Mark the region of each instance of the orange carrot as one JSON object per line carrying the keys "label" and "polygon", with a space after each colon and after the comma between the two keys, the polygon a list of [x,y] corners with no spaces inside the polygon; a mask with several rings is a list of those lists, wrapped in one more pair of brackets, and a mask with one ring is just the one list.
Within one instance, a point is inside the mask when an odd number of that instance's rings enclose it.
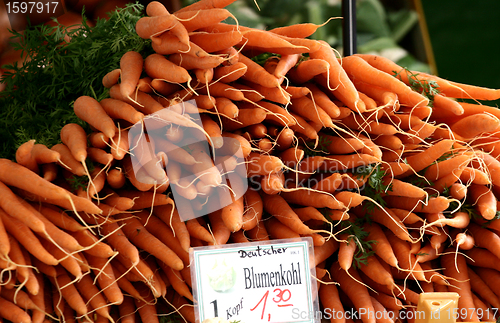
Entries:
{"label": "orange carrot", "polygon": [[154,215],[147,217],[140,217],[139,219],[149,232],[154,235],[167,246],[175,252],[182,260],[185,265],[189,264],[189,255],[187,251],[183,247],[179,241],[178,234],[174,234],[174,233],[168,224],[167,224]]}
{"label": "orange carrot", "polygon": [[432,146],[421,152],[406,158],[407,162],[412,168],[413,172],[417,172],[423,169],[429,165],[451,149],[455,141],[446,139],[438,142],[432,145]]}
{"label": "orange carrot", "polygon": [[[342,65],[349,75],[367,83],[378,85],[391,91],[396,93],[402,104],[410,106],[424,106],[428,105],[429,101],[427,98],[414,91],[408,86],[396,78],[391,75],[381,71],[373,67],[363,59],[357,56],[350,56],[348,57],[344,57],[342,61]],[[377,82],[372,81],[376,78]]]}
{"label": "orange carrot", "polygon": [[361,100],[357,91],[352,82],[347,75],[344,69],[337,59],[336,55],[330,45],[323,41],[318,41],[322,46],[316,51],[309,54],[312,59],[324,59],[329,65],[329,69],[327,73],[321,73],[326,79],[326,85],[337,97],[337,94],[342,97],[342,100],[352,111],[365,112],[365,105]]}
{"label": "orange carrot", "polygon": [[355,154],[337,155],[328,155],[320,169],[325,170],[332,172],[343,170],[353,169],[360,166],[365,166],[370,164],[374,164],[379,163],[380,159],[371,155],[362,153],[353,153]]}
{"label": "orange carrot", "polygon": [[243,217],[242,229],[246,231],[253,229],[257,226],[262,217],[263,211],[263,202],[257,190],[249,189],[244,193],[245,207],[246,208],[244,212]]}
{"label": "orange carrot", "polygon": [[469,226],[470,219],[467,212],[458,211],[453,213],[453,218],[446,217],[441,213],[429,213],[426,218],[429,223],[424,226],[440,226],[447,225],[451,227],[464,229]]}
{"label": "orange carrot", "polygon": [[60,229],[53,223],[46,218],[45,216],[35,209],[36,205],[34,206],[25,200],[18,198],[21,203],[33,214],[44,223],[46,229],[47,235],[51,237],[49,238],[60,246],[72,252],[81,250],[82,246],[69,234],[67,232]]}
{"label": "orange carrot", "polygon": [[300,149],[296,148],[288,148],[279,154],[280,159],[282,160],[284,165],[290,168],[295,168],[298,163],[303,159],[304,155],[304,151]]}
{"label": "orange carrot", "polygon": [[272,195],[262,194],[262,198],[264,203],[264,208],[267,212],[276,217],[279,221],[287,226],[299,234],[310,234],[314,232],[306,225],[302,222],[298,216],[289,205],[285,199],[279,195]]}
{"label": "orange carrot", "polygon": [[384,265],[380,263],[380,262],[376,256],[373,255],[366,258],[366,263],[360,263],[360,269],[365,275],[369,277],[376,282],[383,285],[387,286],[388,289],[392,291],[395,287],[395,283],[394,279],[389,270],[386,269]]}
{"label": "orange carrot", "polygon": [[398,98],[396,94],[380,86],[360,81],[356,79],[353,81],[357,89],[371,98],[376,102],[377,107],[381,106],[389,108],[393,110],[399,110],[399,103]]}
{"label": "orange carrot", "polygon": [[[170,248],[164,244],[153,235],[147,231],[147,229],[143,226],[139,220],[122,215],[120,217],[124,224],[125,224],[122,229],[127,238],[135,245],[147,251],[173,268],[180,271],[184,266],[182,260]],[[148,216],[143,211],[141,216]]]}
{"label": "orange carrot", "polygon": [[333,255],[339,248],[339,243],[334,239],[328,239],[323,245],[319,246],[314,246],[314,251],[315,265],[317,266]]}
{"label": "orange carrot", "polygon": [[179,24],[178,19],[174,15],[166,14],[167,15],[151,16],[143,17],[138,20],[135,26],[135,30],[138,36],[144,39],[151,38],[171,29],[177,24]]}
{"label": "orange carrot", "polygon": [[251,144],[250,143],[247,139],[240,135],[233,133],[224,131],[222,134],[223,137],[231,138],[233,140],[226,140],[224,146],[228,145],[228,151],[233,152],[237,151],[241,149],[242,154],[244,158],[248,157],[252,150]]}
{"label": "orange carrot", "polygon": [[81,119],[85,121],[91,125],[98,130],[105,134],[107,138],[113,138],[116,132],[117,132],[117,128],[113,121],[107,114],[98,101],[91,97],[87,96],[79,96],[75,101],[73,106],[75,114]]}
{"label": "orange carrot", "polygon": [[61,141],[69,148],[76,160],[80,162],[84,162],[87,157],[87,142],[86,133],[84,129],[79,125],[75,123],[69,123],[64,126],[61,130]]}
{"label": "orange carrot", "polygon": [[488,174],[483,170],[473,167],[468,167],[465,167],[460,175],[460,180],[464,185],[473,184],[483,185],[487,185],[491,184],[490,175]]}
{"label": "orange carrot", "polygon": [[94,283],[92,277],[88,275],[84,275],[77,283],[76,281],[76,286],[80,292],[82,296],[87,303],[89,307],[89,309],[102,316],[111,320],[109,304],[99,289]]}
{"label": "orange carrot", "polygon": [[283,192],[280,194],[286,201],[290,203],[295,204],[306,206],[312,206],[318,208],[340,209],[344,209],[345,205],[341,202],[337,200],[332,196],[326,193],[313,191],[308,189],[298,189],[293,191],[287,192]]}
{"label": "orange carrot", "polygon": [[310,95],[312,100],[328,114],[332,118],[337,118],[340,114],[340,110],[336,104],[330,99],[326,93],[321,90],[313,83],[308,83],[310,84],[305,84],[310,91]]}
{"label": "orange carrot", "polygon": [[[129,51],[122,55],[120,62],[120,68],[121,72],[120,81],[120,90],[123,96],[127,98],[131,98],[135,90],[140,78],[143,68],[144,61],[142,55],[135,51]],[[145,17],[149,20],[154,18]]]}
{"label": "orange carrot", "polygon": [[158,1],[151,1],[146,7],[146,14],[149,16],[157,16],[166,15],[170,14],[164,4]]}
{"label": "orange carrot", "polygon": [[236,200],[232,197],[233,202],[226,206],[222,208],[221,213],[221,217],[223,221],[226,226],[231,232],[235,232],[241,229],[243,224],[244,200],[243,195]]}
{"label": "orange carrot", "polygon": [[191,81],[191,77],[187,71],[182,67],[175,64],[171,61],[166,58],[162,55],[158,54],[151,54],[146,57],[144,62],[144,66],[146,73],[154,79],[158,79],[173,83],[185,83]]}
{"label": "orange carrot", "polygon": [[147,191],[151,189],[154,185],[155,180],[151,177],[146,174],[140,173],[140,169],[136,174],[133,168],[131,158],[127,157],[123,159],[123,164],[124,170],[123,170],[126,176],[129,180],[132,185],[140,191]]}
{"label": "orange carrot", "polygon": [[443,254],[440,258],[441,265],[444,269],[443,274],[454,279],[450,290],[457,292],[460,296],[458,303],[458,307],[468,314],[464,316],[464,320],[474,322],[478,322],[479,320],[476,313],[474,303],[473,303],[471,286],[468,273],[467,266],[464,256],[460,254],[454,255],[452,249],[451,252]]}
{"label": "orange carrot", "polygon": [[214,73],[214,79],[224,83],[228,83],[233,82],[237,80],[245,74],[247,70],[247,66],[241,62],[237,62],[237,63],[232,65],[226,66],[220,66],[215,68]]}
{"label": "orange carrot", "polygon": [[119,79],[120,79],[121,71],[119,68],[117,68],[109,72],[103,77],[102,82],[103,86],[107,88],[109,88],[114,85],[118,83]]}
{"label": "orange carrot", "polygon": [[137,264],[139,261],[139,252],[137,248],[130,241],[125,235],[122,230],[118,223],[108,223],[101,226],[102,234],[106,235],[106,239],[107,243],[111,246],[117,251],[129,259],[133,264]]}
{"label": "orange carrot", "polygon": [[86,254],[97,257],[107,258],[113,256],[115,252],[110,246],[105,243],[101,241],[93,234],[86,230],[82,230],[73,233],[74,238],[83,246],[90,249],[85,249]]}
{"label": "orange carrot", "polygon": [[87,316],[88,310],[84,300],[76,287],[72,282],[72,280],[67,273],[62,273],[58,275],[58,276],[51,280],[54,286],[61,292],[62,296],[69,306],[74,309],[77,314],[83,316]]}
{"label": "orange carrot", "polygon": [[434,197],[430,197],[426,202],[422,199],[405,197],[395,196],[387,196],[383,198],[387,203],[388,207],[392,208],[396,208],[413,211],[413,212],[434,213],[442,212],[446,210],[450,205],[450,201],[446,197],[442,196]]}
{"label": "orange carrot", "polygon": [[293,68],[288,72],[287,77],[296,84],[302,84],[312,80],[315,76],[328,73],[330,68],[330,64],[325,60],[320,58],[316,59],[311,58],[306,60],[299,62],[297,66]]}
{"label": "orange carrot", "polygon": [[208,230],[203,226],[202,226],[196,218],[192,219],[190,219],[186,221],[186,226],[188,230],[190,235],[195,238],[208,242],[213,242],[214,240],[212,236]]}
{"label": "orange carrot", "polygon": [[484,219],[489,220],[493,219],[496,215],[497,209],[497,201],[495,196],[491,190],[485,185],[471,184],[468,188],[468,195],[467,199],[473,204],[478,212]]}
{"label": "orange carrot", "polygon": [[312,174],[318,170],[324,163],[326,158],[322,156],[309,156],[300,161],[296,168],[298,173],[289,175],[290,177],[295,179],[295,180],[299,185],[310,178]]}
{"label": "orange carrot", "polygon": [[[301,220],[305,222],[305,221],[314,220],[321,221],[327,223],[331,222],[331,220],[336,221],[349,219],[349,215],[347,212],[343,212],[338,210],[321,210],[321,211],[316,208],[312,207],[304,207],[300,208],[293,208],[294,212],[298,215]],[[325,217],[328,216],[328,219]]]}
{"label": "orange carrot", "polygon": [[28,312],[24,310],[17,305],[1,296],[0,298],[0,316],[5,319],[12,322],[31,322],[31,317]]}
{"label": "orange carrot", "polygon": [[183,11],[178,11],[174,14],[181,22],[184,25],[188,32],[192,32],[218,23],[228,18],[233,16],[227,9],[221,8],[212,8],[208,9],[204,9]]}
{"label": "orange carrot", "polygon": [[134,97],[130,98],[123,96],[121,92],[121,84],[116,84],[110,88],[109,93],[110,97],[114,99],[118,99],[127,103],[131,105],[136,109],[141,112],[145,114],[152,114],[159,111],[164,109],[164,107],[159,101],[149,94],[144,92],[137,89],[134,93]]}
{"label": "orange carrot", "polygon": [[58,163],[66,169],[68,169],[72,173],[77,176],[82,176],[86,175],[85,168],[82,163],[75,159],[70,150],[65,144],[59,143],[61,144],[57,144],[50,148],[52,150],[59,154],[60,157]]}
{"label": "orange carrot", "polygon": [[165,265],[160,262],[160,266],[168,279],[169,282],[171,283],[174,290],[181,295],[192,301],[193,301],[193,296],[189,287],[185,281],[183,279],[180,272],[169,267]]}
{"label": "orange carrot", "polygon": [[126,181],[126,178],[124,174],[120,169],[114,168],[110,170],[109,170],[107,174],[106,180],[109,185],[114,189],[122,188]]}
{"label": "orange carrot", "polygon": [[461,106],[457,101],[445,96],[444,96],[440,93],[433,95],[433,110],[437,111],[441,111],[437,113],[440,113],[444,110],[454,115],[461,115],[464,113],[464,109]]}
{"label": "orange carrot", "polygon": [[59,169],[56,163],[45,163],[47,164],[42,164],[41,170],[42,174],[42,177],[46,180],[52,182],[56,179],[58,175]]}
{"label": "orange carrot", "polygon": [[305,136],[309,139],[316,140],[318,137],[318,133],[315,128],[308,124],[308,123],[305,119],[300,116],[293,113],[291,113],[291,115],[296,122],[296,124],[290,126],[290,128],[294,131],[299,134],[303,134]]}
{"label": "orange carrot", "polygon": [[141,121],[144,117],[144,114],[143,114],[127,103],[120,100],[115,99],[111,98],[106,98],[102,100],[101,99],[100,103],[103,108],[110,117],[114,119],[122,119],[134,124]]}
{"label": "orange carrot", "polygon": [[197,45],[206,51],[206,52],[213,53],[230,48],[241,42],[243,36],[241,32],[234,30],[223,32],[209,32],[211,33],[201,31],[192,33],[190,36],[190,41]]}
{"label": "orange carrot", "polygon": [[283,168],[283,164],[279,158],[271,155],[265,155],[257,153],[250,153],[247,159],[248,164],[247,165],[247,172],[249,177],[253,176],[262,175],[278,172]]}
{"label": "orange carrot", "polygon": [[500,128],[500,121],[498,117],[492,116],[486,113],[478,113],[468,116],[464,117],[459,120],[451,125],[451,130],[458,135],[467,140],[477,137],[484,133],[496,131]]}
{"label": "orange carrot", "polygon": [[345,271],[348,271],[351,267],[354,260],[354,256],[358,247],[354,237],[350,236],[347,234],[340,234],[338,237],[339,240],[343,240],[339,244],[338,257],[338,261],[339,267]]}
{"label": "orange carrot", "polygon": [[299,60],[300,56],[299,54],[293,54],[291,55],[285,55],[281,56],[281,57],[276,68],[274,72],[274,75],[279,79],[285,77],[285,76],[291,68],[295,66]]}
{"label": "orange carrot", "polygon": [[122,303],[118,305],[118,311],[120,316],[120,320],[124,323],[135,323],[136,321],[135,315],[136,311],[136,306],[134,303],[134,299],[131,297],[125,297],[123,302]]}
{"label": "orange carrot", "polygon": [[227,243],[231,235],[231,231],[224,223],[222,219],[222,210],[218,210],[213,212],[208,215],[215,242],[210,244],[217,245],[221,245]]}
{"label": "orange carrot", "polygon": [[269,30],[269,31],[280,35],[297,38],[305,38],[311,36],[319,27],[324,26],[326,22],[322,24],[304,23],[295,24],[287,26],[281,27],[277,27]]}
{"label": "orange carrot", "polygon": [[356,129],[368,134],[373,135],[394,135],[398,133],[398,129],[394,126],[390,124],[381,122],[377,120],[364,120],[357,115],[351,114],[346,117],[342,119],[342,124],[343,123],[347,126],[352,129]]}
{"label": "orange carrot", "polygon": [[335,194],[335,198],[345,205],[348,208],[354,208],[362,203],[366,198],[366,197],[356,192],[346,191],[342,191]]}
{"label": "orange carrot", "polygon": [[[89,200],[81,199],[62,188],[42,178],[24,167],[17,164],[6,159],[0,159],[0,181],[8,185],[17,187],[23,190],[54,202],[57,201],[67,205],[70,201],[76,211],[85,211],[91,214],[100,214],[101,210],[93,203]],[[19,182],[19,178],[21,178],[22,182]]]}
{"label": "orange carrot", "polygon": [[431,181],[435,181],[444,176],[450,174],[454,170],[461,167],[465,166],[471,160],[472,156],[468,154],[461,154],[449,158],[449,159],[435,163],[426,168],[424,175],[427,179]]}
{"label": "orange carrot", "polygon": [[318,292],[320,302],[324,309],[328,309],[332,314],[330,320],[330,322],[335,323],[345,323],[346,321],[345,317],[343,316],[333,314],[343,312],[344,308],[340,298],[338,288],[329,276],[324,281],[320,286]]}
{"label": "orange carrot", "polygon": [[239,52],[238,57],[239,61],[243,63],[247,66],[247,71],[242,77],[242,78],[269,88],[278,87],[280,86],[278,79],[273,75],[269,73],[261,66],[244,55]]}
{"label": "orange carrot", "polygon": [[0,297],[17,305],[26,310],[35,310],[37,309],[36,305],[30,297],[30,294],[22,290],[19,290],[4,288],[3,287],[0,293]]}
{"label": "orange carrot", "polygon": [[393,267],[398,268],[398,261],[396,256],[387,237],[381,227],[376,223],[368,223],[363,226],[369,234],[366,240],[377,241],[372,246],[372,248],[378,256],[388,264]]}
{"label": "orange carrot", "polygon": [[15,193],[6,185],[0,181],[0,206],[3,214],[7,214],[17,220],[24,224],[28,227],[35,232],[38,232],[46,234],[45,224],[34,214],[30,210],[26,205],[22,204]]}
{"label": "orange carrot", "polygon": [[[290,97],[284,89],[280,87],[266,87],[256,83],[248,81],[244,81],[244,84],[249,86],[249,87],[263,95],[265,99],[274,103],[278,103],[284,105],[288,104],[290,101]],[[263,102],[259,102],[259,104],[261,107]]]}
{"label": "orange carrot", "polygon": [[403,181],[398,179],[392,178],[389,176],[385,176],[383,180],[383,184],[389,188],[384,192],[388,195],[405,196],[413,198],[423,198],[427,196],[427,193],[421,188],[409,183]]}
{"label": "orange carrot", "polygon": [[355,308],[359,310],[362,309],[365,315],[360,315],[360,319],[365,323],[375,323],[375,312],[368,290],[364,285],[360,284],[362,280],[357,271],[351,268],[348,273],[340,268],[339,263],[334,263],[330,270],[333,279],[338,282],[341,282],[340,287],[342,290],[352,302]]}
{"label": "orange carrot", "polygon": [[407,277],[414,277],[414,279],[419,280],[425,281],[426,279],[423,271],[420,265],[416,260],[416,256],[410,252],[410,246],[408,242],[400,239],[392,233],[388,233],[386,236],[395,254],[400,268],[403,268],[407,273],[408,271]]}
{"label": "orange carrot", "polygon": [[264,109],[256,107],[252,108],[239,109],[237,116],[229,116],[230,119],[223,119],[222,126],[226,131],[234,131],[248,126],[262,123],[266,119],[267,113]]}
{"label": "orange carrot", "polygon": [[261,180],[261,187],[264,193],[271,195],[280,193],[284,188],[285,180],[283,173],[279,172],[281,173],[271,173],[263,176]]}
{"label": "orange carrot", "polygon": [[391,208],[390,210],[402,221],[406,224],[414,224],[419,222],[423,222],[423,219],[421,218],[416,214],[408,210],[406,210],[395,208]]}
{"label": "orange carrot", "polygon": [[470,235],[464,232],[459,232],[455,237],[454,241],[456,244],[457,248],[464,250],[468,250],[472,249],[475,245],[475,243],[474,238]]}
{"label": "orange carrot", "polygon": [[[395,215],[391,209],[387,208],[383,208],[375,207],[371,213],[371,217],[373,221],[384,226],[394,233],[397,237],[405,241],[412,242],[413,240],[406,227],[397,215]],[[358,207],[355,211],[359,212],[360,215],[365,215],[366,211],[361,209]]]}
{"label": "orange carrot", "polygon": [[492,307],[497,308],[500,306],[500,301],[496,295],[487,283],[469,266],[467,272],[470,279],[470,283],[472,291],[474,292],[484,300],[489,303]]}
{"label": "orange carrot", "polygon": [[300,235],[298,233],[288,226],[279,221],[278,221],[277,217],[271,217],[263,221],[267,231],[269,235],[272,239],[287,239],[300,238]]}
{"label": "orange carrot", "polygon": [[175,14],[178,14],[182,12],[195,10],[199,10],[215,8],[224,8],[236,0],[201,0],[194,3],[184,7],[176,11]]}
{"label": "orange carrot", "polygon": [[475,245],[480,248],[484,248],[488,250],[493,254],[498,257],[500,256],[500,250],[499,246],[497,242],[500,241],[499,235],[493,231],[482,227],[474,223],[470,223],[468,227],[467,227],[469,231],[473,237],[475,242]]}
{"label": "orange carrot", "polygon": [[185,54],[181,53],[175,53],[170,55],[169,56],[169,60],[175,64],[188,70],[197,69],[207,69],[214,68],[220,65],[224,61],[224,57],[216,56],[199,57]]}
{"label": "orange carrot", "polygon": [[134,298],[134,302],[141,321],[144,322],[159,323],[159,317],[155,303],[155,298],[153,294],[149,292],[146,285],[138,285],[137,289],[141,296],[141,298]]}
{"label": "orange carrot", "polygon": [[35,144],[36,140],[32,139],[27,141],[20,145],[19,146],[16,150],[15,157],[17,163],[33,171],[34,172],[38,173],[39,171],[38,165],[32,157],[32,150]]}
{"label": "orange carrot", "polygon": [[315,122],[326,127],[333,127],[333,123],[330,116],[320,107],[315,104],[314,101],[306,97],[300,97],[302,98],[292,99],[289,107],[290,111],[294,112],[308,120]]}
{"label": "orange carrot", "polygon": [[101,132],[97,132],[93,131],[95,132],[91,132],[89,136],[88,135],[89,142],[92,147],[104,149],[104,148],[108,147],[109,140],[110,139],[106,137],[106,135]]}

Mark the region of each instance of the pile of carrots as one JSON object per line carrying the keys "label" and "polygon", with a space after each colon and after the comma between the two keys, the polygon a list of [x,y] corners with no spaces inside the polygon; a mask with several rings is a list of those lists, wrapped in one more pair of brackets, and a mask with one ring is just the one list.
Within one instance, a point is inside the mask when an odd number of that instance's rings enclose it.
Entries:
{"label": "pile of carrots", "polygon": [[[127,52],[116,70],[110,71],[102,81],[111,96],[101,101],[83,95],[74,102],[75,114],[90,125],[91,134],[76,124],[66,124],[60,134],[62,143],[50,148],[30,140],[19,147],[15,161],[0,159],[0,318],[13,322],[41,322],[60,320],[67,322],[159,322],[162,316],[180,315],[188,322],[195,322],[189,263],[190,247],[297,237],[312,237],[321,309],[364,309],[372,314],[359,318],[363,323],[397,321],[387,317],[375,319],[374,312],[406,313],[410,323],[421,292],[457,292],[460,296],[457,312],[458,321],[495,321],[500,307],[500,220],[498,214],[500,190],[500,110],[480,102],[500,99],[500,90],[461,84],[406,69],[382,57],[371,55],[341,56],[325,42],[308,38],[320,25],[298,24],[266,31],[221,22],[233,16],[225,7],[235,0],[202,0],[171,14],[161,3],[152,1],[135,27],[139,36],[151,39],[154,53]],[[204,216],[183,221],[187,212],[196,212],[212,202],[216,190],[227,190],[221,179],[244,163],[249,189],[227,205]],[[147,120],[156,120],[164,139],[147,133],[129,137],[129,130]],[[185,147],[184,136],[194,132],[211,145]],[[173,191],[192,203],[180,213]],[[229,143],[239,142],[240,160],[231,155]],[[224,158],[214,163],[210,158],[213,151]],[[330,322],[354,321],[343,317],[333,317]],[[196,175],[196,181],[185,181],[188,175]],[[146,142],[153,150],[140,150]],[[233,191],[242,184],[231,182]]]}

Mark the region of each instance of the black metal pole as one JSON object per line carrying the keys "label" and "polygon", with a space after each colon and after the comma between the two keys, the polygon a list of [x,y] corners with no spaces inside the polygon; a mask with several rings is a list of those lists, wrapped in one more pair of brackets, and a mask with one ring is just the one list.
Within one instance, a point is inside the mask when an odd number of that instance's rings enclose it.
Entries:
{"label": "black metal pole", "polygon": [[356,41],[356,0],[342,0],[343,29],[343,56],[349,56],[355,54],[357,50]]}

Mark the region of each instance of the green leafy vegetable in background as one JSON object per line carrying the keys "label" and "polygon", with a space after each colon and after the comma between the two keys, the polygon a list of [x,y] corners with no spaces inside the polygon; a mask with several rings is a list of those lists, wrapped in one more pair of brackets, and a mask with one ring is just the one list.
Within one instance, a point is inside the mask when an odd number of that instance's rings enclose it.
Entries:
{"label": "green leafy vegetable in background", "polygon": [[135,50],[147,55],[151,41],[142,39],[135,33],[135,23],[143,15],[144,7],[140,4],[129,4],[124,8],[112,12],[108,19],[99,19],[94,26],[90,26],[84,14],[82,26],[65,27],[59,24],[55,26],[40,25],[28,27],[23,33],[13,32],[13,49],[21,50],[25,63],[21,66],[16,65],[10,66],[1,80],[6,84],[6,89],[0,93],[0,121],[1,157],[14,158],[15,151],[20,144],[32,139],[50,147],[59,142],[60,129],[67,123],[75,122],[85,127],[89,127],[75,116],[72,106],[73,101],[80,96],[89,95],[99,100],[108,96],[108,90],[102,86],[102,78],[107,72],[119,67],[119,60],[126,51]]}

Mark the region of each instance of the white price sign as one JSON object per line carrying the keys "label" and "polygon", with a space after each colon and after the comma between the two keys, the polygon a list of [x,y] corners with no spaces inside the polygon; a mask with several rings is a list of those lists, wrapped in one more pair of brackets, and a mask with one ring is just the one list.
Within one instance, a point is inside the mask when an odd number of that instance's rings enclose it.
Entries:
{"label": "white price sign", "polygon": [[193,294],[195,298],[195,311],[197,318],[197,322],[202,322],[206,319],[217,317],[230,321],[238,321],[242,323],[257,322],[319,322],[313,314],[318,312],[318,308],[316,282],[313,277],[315,273],[312,242],[311,238],[289,239],[250,243],[240,243],[221,246],[201,247],[193,248],[190,253],[191,261],[191,273],[193,281]]}

